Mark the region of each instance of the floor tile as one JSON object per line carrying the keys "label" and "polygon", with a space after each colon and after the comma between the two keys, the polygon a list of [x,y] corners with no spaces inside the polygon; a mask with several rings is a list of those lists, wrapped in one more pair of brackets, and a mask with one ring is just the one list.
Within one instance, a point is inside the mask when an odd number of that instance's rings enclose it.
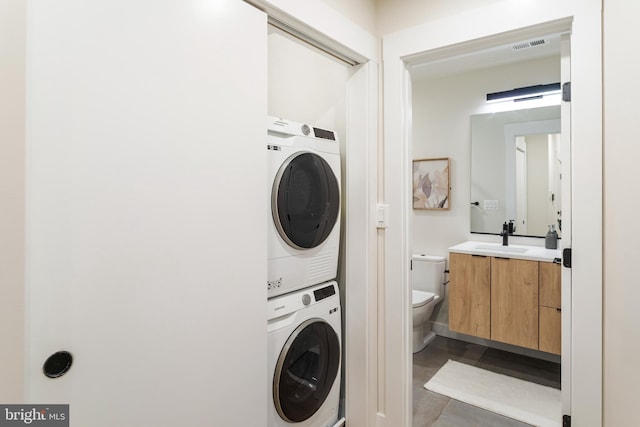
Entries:
{"label": "floor tile", "polygon": [[498,373],[558,389],[560,389],[561,383],[561,365],[557,363],[542,360],[491,348],[488,348],[476,364],[476,366],[485,369]]}
{"label": "floor tile", "polygon": [[[450,359],[460,362],[470,364],[474,364],[480,360],[487,348],[483,346],[437,336],[432,343],[419,353],[414,354],[413,361],[414,367],[416,366],[437,371]],[[430,378],[425,378],[425,382]]]}
{"label": "floor tile", "polygon": [[432,426],[437,427],[526,427],[530,425],[463,403],[452,399]]}
{"label": "floor tile", "polygon": [[451,399],[445,396],[426,390],[421,385],[418,389],[414,388],[413,419],[413,427],[429,427],[433,425],[441,414],[444,409],[449,403]]}

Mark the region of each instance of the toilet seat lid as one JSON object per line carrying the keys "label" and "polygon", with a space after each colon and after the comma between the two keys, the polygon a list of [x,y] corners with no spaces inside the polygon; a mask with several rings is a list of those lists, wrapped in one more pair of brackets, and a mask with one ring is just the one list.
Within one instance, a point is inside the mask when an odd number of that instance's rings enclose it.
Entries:
{"label": "toilet seat lid", "polygon": [[431,292],[428,292],[416,290],[412,290],[412,306],[417,307],[421,306],[433,300],[435,296],[435,294]]}

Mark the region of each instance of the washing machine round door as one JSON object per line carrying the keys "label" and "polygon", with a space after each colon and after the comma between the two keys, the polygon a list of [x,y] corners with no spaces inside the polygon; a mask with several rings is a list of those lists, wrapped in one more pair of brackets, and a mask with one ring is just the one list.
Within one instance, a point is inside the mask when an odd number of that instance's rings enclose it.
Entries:
{"label": "washing machine round door", "polygon": [[293,155],[286,160],[281,167],[275,179],[272,194],[272,212],[275,224],[281,237],[291,246],[298,249],[308,249],[316,247],[326,240],[336,223],[339,214],[340,198],[338,181],[329,164],[319,155],[309,152],[301,152]]}
{"label": "washing machine round door", "polygon": [[273,396],[276,409],[279,415],[287,422],[301,422],[311,417],[322,405],[330,392],[336,378],[340,362],[340,346],[337,334],[329,324],[320,319],[309,319],[296,328],[285,344],[276,365],[273,384]]}

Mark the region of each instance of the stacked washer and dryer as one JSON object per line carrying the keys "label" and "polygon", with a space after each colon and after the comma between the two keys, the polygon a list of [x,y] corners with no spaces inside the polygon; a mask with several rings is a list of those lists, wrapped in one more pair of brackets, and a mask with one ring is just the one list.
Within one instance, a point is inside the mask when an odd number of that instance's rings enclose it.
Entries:
{"label": "stacked washer and dryer", "polygon": [[340,240],[340,153],[338,139],[335,132],[269,116],[267,139],[269,174],[268,181],[271,204],[269,209],[267,301],[268,323],[268,388],[269,398],[268,427],[333,427],[338,421],[340,390],[341,344],[341,320],[339,290],[336,281]]}

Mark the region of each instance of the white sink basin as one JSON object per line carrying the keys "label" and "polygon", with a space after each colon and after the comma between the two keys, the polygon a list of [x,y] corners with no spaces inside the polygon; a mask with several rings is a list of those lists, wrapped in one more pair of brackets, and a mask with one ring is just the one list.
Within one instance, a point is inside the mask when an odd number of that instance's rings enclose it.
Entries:
{"label": "white sink basin", "polygon": [[516,247],[511,246],[493,245],[478,245],[475,249],[482,250],[497,251],[501,252],[512,253],[526,253],[528,250],[528,248]]}

